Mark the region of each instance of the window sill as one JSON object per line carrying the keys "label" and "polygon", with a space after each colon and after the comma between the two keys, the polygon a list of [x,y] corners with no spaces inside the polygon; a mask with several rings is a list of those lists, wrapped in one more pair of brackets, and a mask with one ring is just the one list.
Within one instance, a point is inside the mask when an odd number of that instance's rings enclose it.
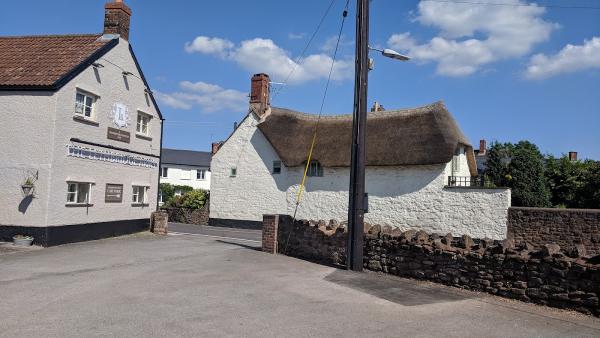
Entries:
{"label": "window sill", "polygon": [[149,203],[132,203],[131,206],[134,207],[148,207],[149,205]]}
{"label": "window sill", "polygon": [[93,120],[92,119],[77,115],[73,115],[73,120],[91,125],[97,126],[101,125],[99,123]]}
{"label": "window sill", "polygon": [[95,204],[85,203],[68,203],[64,205],[67,207],[91,207]]}
{"label": "window sill", "polygon": [[145,140],[152,141],[152,137],[139,133],[137,133],[135,134],[136,138],[144,139]]}

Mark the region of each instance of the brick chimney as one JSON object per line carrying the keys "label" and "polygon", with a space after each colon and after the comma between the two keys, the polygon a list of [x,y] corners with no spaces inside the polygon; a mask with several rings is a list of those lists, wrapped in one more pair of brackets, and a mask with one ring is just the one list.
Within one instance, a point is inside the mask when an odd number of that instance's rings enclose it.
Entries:
{"label": "brick chimney", "polygon": [[222,142],[218,142],[212,143],[211,154],[211,155],[215,155],[221,146],[222,146],[223,142],[221,141]]}
{"label": "brick chimney", "polygon": [[481,138],[479,148],[478,155],[485,155],[486,153],[486,140]]}
{"label": "brick chimney", "polygon": [[250,105],[253,110],[257,115],[261,117],[269,111],[270,105],[270,79],[268,75],[263,73],[252,75],[251,82]]}
{"label": "brick chimney", "polygon": [[577,161],[578,153],[574,151],[570,151],[568,157],[569,155],[569,160],[572,161]]}
{"label": "brick chimney", "polygon": [[105,4],[104,28],[103,34],[118,34],[122,38],[126,40],[129,38],[131,10],[122,0],[114,0],[114,2],[110,2]]}

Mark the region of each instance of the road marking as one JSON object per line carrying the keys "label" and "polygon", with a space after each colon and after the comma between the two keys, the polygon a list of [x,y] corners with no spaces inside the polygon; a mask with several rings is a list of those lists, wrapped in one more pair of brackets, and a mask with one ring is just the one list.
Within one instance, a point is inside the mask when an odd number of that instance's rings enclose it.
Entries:
{"label": "road marking", "polygon": [[241,241],[252,242],[257,243],[261,243],[261,241],[257,240],[244,239],[240,238],[232,237],[219,236],[202,234],[187,233],[181,232],[168,232],[168,235],[179,236],[183,235],[194,236],[198,236],[215,238],[224,239],[229,239]]}

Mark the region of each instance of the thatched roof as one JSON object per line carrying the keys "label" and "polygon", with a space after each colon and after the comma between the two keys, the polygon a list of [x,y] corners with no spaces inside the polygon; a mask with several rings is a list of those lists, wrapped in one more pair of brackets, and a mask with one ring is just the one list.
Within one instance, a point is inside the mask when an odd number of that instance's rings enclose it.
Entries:
{"label": "thatched roof", "polygon": [[[465,146],[471,174],[476,176],[477,172],[472,147],[452,116],[441,101],[429,105],[417,108],[389,111],[369,112],[367,120],[367,166],[390,166],[440,164],[450,162],[457,148],[461,144]],[[318,115],[302,113],[282,108],[272,107],[270,113],[259,123],[258,127],[272,145],[286,166],[300,166],[306,161]],[[313,159],[318,160],[324,167],[342,167],[349,166],[352,129],[352,115],[338,115],[334,116],[322,116],[318,130],[317,140],[313,154]]]}

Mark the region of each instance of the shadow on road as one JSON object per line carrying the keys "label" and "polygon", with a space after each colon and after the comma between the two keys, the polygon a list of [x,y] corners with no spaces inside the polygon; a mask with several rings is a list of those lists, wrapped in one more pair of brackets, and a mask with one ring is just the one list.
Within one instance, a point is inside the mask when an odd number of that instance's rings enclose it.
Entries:
{"label": "shadow on road", "polygon": [[221,240],[216,240],[216,242],[227,244],[235,245],[240,247],[252,250],[258,251],[262,251],[261,248],[260,243],[254,245],[244,244],[237,242]]}
{"label": "shadow on road", "polygon": [[325,280],[333,283],[366,293],[385,300],[406,306],[411,306],[459,301],[472,298],[466,295],[459,294],[450,290],[445,290],[441,287],[429,286],[416,281],[371,273],[359,273],[342,270],[337,270],[325,277]]}

